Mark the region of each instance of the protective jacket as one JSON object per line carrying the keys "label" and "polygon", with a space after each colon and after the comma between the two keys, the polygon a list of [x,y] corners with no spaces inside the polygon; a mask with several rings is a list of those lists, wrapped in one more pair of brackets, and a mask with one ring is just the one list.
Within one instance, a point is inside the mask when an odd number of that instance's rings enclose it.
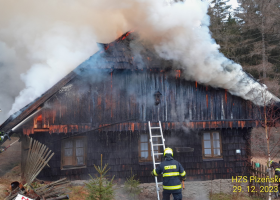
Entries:
{"label": "protective jacket", "polygon": [[269,163],[271,163],[270,166],[271,167],[275,170],[275,175],[279,177],[280,177],[280,164],[276,162],[272,161]]}
{"label": "protective jacket", "polygon": [[165,159],[157,168],[152,171],[153,175],[158,176],[158,175],[163,174],[163,188],[165,191],[169,191],[171,193],[181,192],[181,180],[179,179],[185,180],[186,173],[183,168],[181,164],[178,161],[174,160],[172,156],[171,155],[167,155]]}

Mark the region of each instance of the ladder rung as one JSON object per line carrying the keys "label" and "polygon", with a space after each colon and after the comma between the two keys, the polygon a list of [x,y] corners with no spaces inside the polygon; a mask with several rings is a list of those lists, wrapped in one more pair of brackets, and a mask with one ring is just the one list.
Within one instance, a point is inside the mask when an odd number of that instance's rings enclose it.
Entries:
{"label": "ladder rung", "polygon": [[155,136],[151,136],[154,137],[161,137],[161,135],[157,135]]}
{"label": "ladder rung", "polygon": [[160,127],[151,127],[151,129],[160,129]]}
{"label": "ladder rung", "polygon": [[163,155],[163,153],[154,153],[154,155]]}
{"label": "ladder rung", "polygon": [[163,146],[163,144],[153,144],[153,146]]}

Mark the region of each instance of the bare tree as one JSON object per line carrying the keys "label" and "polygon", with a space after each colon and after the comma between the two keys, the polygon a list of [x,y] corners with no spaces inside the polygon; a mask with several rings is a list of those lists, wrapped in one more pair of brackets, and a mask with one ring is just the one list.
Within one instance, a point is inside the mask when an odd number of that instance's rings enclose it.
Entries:
{"label": "bare tree", "polygon": [[[261,130],[265,139],[264,142],[265,142],[266,150],[263,154],[264,156],[266,153],[267,160],[269,164],[269,176],[271,179],[272,173],[270,163],[271,160],[276,156],[279,151],[276,147],[280,144],[280,138],[276,141],[272,142],[272,146],[271,143],[272,139],[275,138],[274,135],[278,134],[277,129],[275,129],[275,127],[279,127],[280,117],[280,103],[278,104],[275,102],[269,102],[267,101],[266,90],[262,93],[263,102],[264,102],[263,106],[258,107],[260,115],[258,117],[258,122],[263,129]],[[271,192],[269,192],[269,200],[271,200]],[[252,134],[256,133],[253,129]],[[269,186],[270,188],[271,184],[269,181]],[[255,141],[250,141],[253,142]]]}

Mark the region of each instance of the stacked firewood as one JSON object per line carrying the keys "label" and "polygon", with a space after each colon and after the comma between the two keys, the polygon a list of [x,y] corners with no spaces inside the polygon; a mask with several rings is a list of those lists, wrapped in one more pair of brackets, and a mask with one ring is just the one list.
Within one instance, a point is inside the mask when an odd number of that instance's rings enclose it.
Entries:
{"label": "stacked firewood", "polygon": [[48,166],[49,160],[53,157],[54,153],[41,143],[29,137],[29,149],[26,161],[25,166],[22,166],[23,175],[23,179],[22,183],[16,182],[11,183],[10,194],[4,200],[13,200],[20,194],[32,199],[39,200],[51,200],[68,199],[67,195],[66,195],[69,191],[67,188],[70,182],[66,180],[66,178],[61,179],[57,181],[35,188],[32,185],[32,184],[38,175],[46,165]]}
{"label": "stacked firewood", "polygon": [[[62,195],[60,194],[65,194],[69,193],[69,189],[67,189],[67,186],[69,186],[70,182],[65,179],[67,178],[64,178],[46,185],[40,187],[34,190],[36,194],[44,199],[48,200],[57,199],[61,199],[63,196],[63,199],[67,198],[67,195]],[[61,198],[58,198],[59,197]]]}

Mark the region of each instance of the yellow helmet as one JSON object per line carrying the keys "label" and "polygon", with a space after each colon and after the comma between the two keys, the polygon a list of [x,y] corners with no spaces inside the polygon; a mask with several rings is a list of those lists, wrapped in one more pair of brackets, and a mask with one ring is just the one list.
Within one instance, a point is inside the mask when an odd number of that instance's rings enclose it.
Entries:
{"label": "yellow helmet", "polygon": [[273,160],[269,161],[267,161],[267,165],[268,167],[271,166],[272,162],[273,164]]}
{"label": "yellow helmet", "polygon": [[171,148],[167,147],[168,148],[165,148],[164,152],[164,156],[166,156],[166,154],[171,154],[173,157],[173,150]]}

